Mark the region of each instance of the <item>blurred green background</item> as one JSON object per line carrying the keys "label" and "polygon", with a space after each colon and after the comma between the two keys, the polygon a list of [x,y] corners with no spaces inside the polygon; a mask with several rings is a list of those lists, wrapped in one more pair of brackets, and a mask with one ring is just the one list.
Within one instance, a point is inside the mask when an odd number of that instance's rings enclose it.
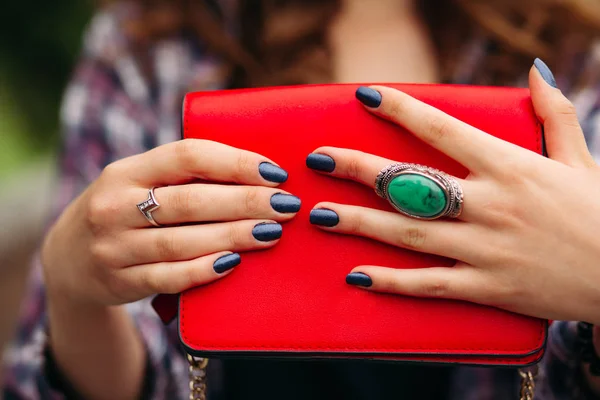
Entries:
{"label": "blurred green background", "polygon": [[91,16],[94,7],[93,0],[61,0],[43,1],[12,0],[3,3],[0,13],[0,180],[8,177],[23,167],[41,157],[52,155],[57,150],[59,107],[63,91],[78,56],[81,45],[82,33]]}

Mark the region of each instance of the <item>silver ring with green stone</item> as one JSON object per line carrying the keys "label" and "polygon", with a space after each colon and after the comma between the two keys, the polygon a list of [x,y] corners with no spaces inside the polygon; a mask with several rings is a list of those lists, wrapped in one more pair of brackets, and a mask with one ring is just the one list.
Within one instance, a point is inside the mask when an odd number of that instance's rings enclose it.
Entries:
{"label": "silver ring with green stone", "polygon": [[443,172],[433,168],[416,164],[404,163],[396,163],[388,166],[381,170],[375,181],[375,192],[381,197],[389,201],[396,210],[405,215],[418,219],[431,220],[444,217],[456,218],[461,214],[463,202],[463,191],[458,181],[454,178]]}

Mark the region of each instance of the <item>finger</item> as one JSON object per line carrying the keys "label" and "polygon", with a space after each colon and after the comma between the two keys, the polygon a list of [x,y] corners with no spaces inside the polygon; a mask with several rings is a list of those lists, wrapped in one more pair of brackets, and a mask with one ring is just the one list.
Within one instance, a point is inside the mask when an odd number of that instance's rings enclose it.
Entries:
{"label": "finger", "polygon": [[331,147],[322,147],[317,149],[307,157],[306,162],[307,167],[319,172],[327,173],[332,176],[344,179],[349,179],[363,184],[369,187],[373,188],[378,174],[384,167],[397,162],[392,160],[366,153],[356,150]]}
{"label": "finger", "polygon": [[[307,157],[307,166],[322,172],[326,172],[332,176],[343,179],[350,179],[361,183],[374,189],[376,177],[383,168],[395,162],[394,161],[359,151],[355,150],[330,147],[323,147],[318,149]],[[488,194],[482,192],[475,181],[466,180],[455,178],[461,186],[463,190],[463,195],[465,200],[462,206],[463,210],[459,218],[460,220],[471,221],[476,214],[481,214],[481,212],[474,213],[483,204],[479,199],[488,202]],[[325,162],[335,167],[332,168],[322,168]]]}
{"label": "finger", "polygon": [[[331,147],[322,147],[317,149],[307,157],[307,166],[319,172],[323,172],[335,177],[356,181],[369,187],[374,188],[377,175],[384,167],[397,162],[392,160],[356,150]],[[334,167],[330,169],[326,169],[322,168],[323,162],[326,157],[332,160],[327,162]],[[465,180],[455,178],[462,184]]]}
{"label": "finger", "polygon": [[275,245],[281,237],[283,230],[281,225],[273,221],[265,220],[246,220],[232,222],[174,227],[166,227],[159,229],[133,230],[125,232],[118,239],[122,249],[116,257],[120,257],[118,265],[132,265],[171,261],[191,260],[201,256],[227,250],[236,252],[269,248]]}
{"label": "finger", "polygon": [[568,165],[576,167],[583,167],[596,165],[593,158],[588,150],[582,128],[579,122],[574,105],[557,88],[555,79],[551,71],[543,61],[536,59],[530,71],[529,80],[532,99],[535,111],[540,121],[543,125],[547,151],[550,158]]}
{"label": "finger", "polygon": [[143,187],[160,186],[178,184],[196,180],[206,180],[224,182],[232,182],[253,185],[275,186],[287,180],[287,172],[265,157],[258,154],[211,141],[195,139],[187,139],[161,146],[142,154],[125,159],[117,163],[135,183]]}
{"label": "finger", "polygon": [[370,112],[387,119],[405,128],[426,143],[451,157],[475,173],[481,170],[495,167],[496,158],[492,159],[483,155],[492,153],[499,158],[518,148],[473,127],[429,105],[395,89],[379,86],[368,87],[362,87],[357,90],[356,96],[366,107]]}
{"label": "finger", "polygon": [[468,261],[477,251],[477,247],[473,240],[474,234],[470,225],[457,221],[439,220],[427,221],[406,217],[398,213],[378,210],[363,207],[329,203],[318,203],[310,214],[310,222],[319,227],[337,233],[354,235],[366,237],[395,246],[410,250],[443,256],[454,259]]}
{"label": "finger", "polygon": [[226,276],[242,262],[239,254],[227,252],[218,253],[196,258],[192,260],[176,262],[164,262],[130,267],[117,272],[120,278],[128,287],[127,296],[134,298],[146,297],[154,294],[163,293],[169,294],[174,293],[179,293],[191,288],[209,283]]}
{"label": "finger", "polygon": [[[245,186],[202,184],[189,184],[156,188],[154,192],[156,200],[161,205],[153,214],[154,219],[161,225],[169,225],[194,222],[231,221],[246,219],[271,219],[279,221],[289,220],[300,210],[301,200],[297,197],[278,189],[259,186]],[[149,223],[139,211],[131,207],[128,217],[128,226],[139,227],[148,227]],[[133,204],[148,195],[147,191],[140,188],[132,189],[132,196],[128,204]]]}
{"label": "finger", "polygon": [[361,266],[354,268],[346,278],[346,283],[365,288],[372,291],[390,293],[419,297],[457,299],[481,303],[489,303],[492,291],[489,284],[482,273],[464,264],[459,263],[453,267],[437,267],[417,269],[400,269],[372,266]]}

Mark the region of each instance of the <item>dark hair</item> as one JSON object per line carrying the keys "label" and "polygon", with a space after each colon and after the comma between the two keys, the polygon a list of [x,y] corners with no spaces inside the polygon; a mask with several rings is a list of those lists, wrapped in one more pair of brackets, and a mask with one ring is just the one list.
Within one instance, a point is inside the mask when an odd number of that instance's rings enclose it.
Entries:
{"label": "dark hair", "polygon": [[[195,35],[213,51],[228,60],[223,72],[232,87],[243,87],[324,82],[330,80],[330,54],[326,41],[327,27],[340,8],[340,0],[239,0],[239,40],[234,40],[227,34],[214,1],[190,0],[135,0],[143,6],[138,20],[131,21],[124,27],[140,46],[162,37],[185,31]],[[560,58],[567,46],[570,52],[586,51],[600,27],[600,5],[586,0],[568,0],[557,2],[542,0],[430,0],[418,2],[420,11],[431,32],[431,36],[439,57],[444,80],[451,80],[459,51],[467,38],[478,31],[487,33],[494,43],[476,80],[480,84],[502,84],[511,82],[530,66],[534,57],[542,57],[560,73]]]}

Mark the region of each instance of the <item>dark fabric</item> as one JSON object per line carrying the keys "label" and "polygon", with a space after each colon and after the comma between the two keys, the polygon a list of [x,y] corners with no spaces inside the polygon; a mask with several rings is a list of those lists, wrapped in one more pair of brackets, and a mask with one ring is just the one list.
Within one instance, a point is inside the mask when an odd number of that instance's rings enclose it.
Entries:
{"label": "dark fabric", "polygon": [[262,400],[277,399],[293,400],[297,399],[328,400],[334,399],[353,400],[382,399],[421,400],[444,400],[449,389],[450,367],[429,367],[413,365],[403,365],[358,361],[297,361],[249,360],[226,360],[222,362],[223,368],[222,384],[209,392],[209,400],[233,400],[253,398]]}
{"label": "dark fabric", "polygon": [[[61,370],[57,364],[49,346],[46,346],[44,350],[44,358],[45,362],[44,367],[44,375],[51,389],[61,393],[68,400],[86,400],[86,398],[80,394]],[[143,385],[140,397],[140,400],[149,399],[154,391],[154,383],[155,379],[154,374],[154,370],[150,364],[149,360],[147,357]]]}

